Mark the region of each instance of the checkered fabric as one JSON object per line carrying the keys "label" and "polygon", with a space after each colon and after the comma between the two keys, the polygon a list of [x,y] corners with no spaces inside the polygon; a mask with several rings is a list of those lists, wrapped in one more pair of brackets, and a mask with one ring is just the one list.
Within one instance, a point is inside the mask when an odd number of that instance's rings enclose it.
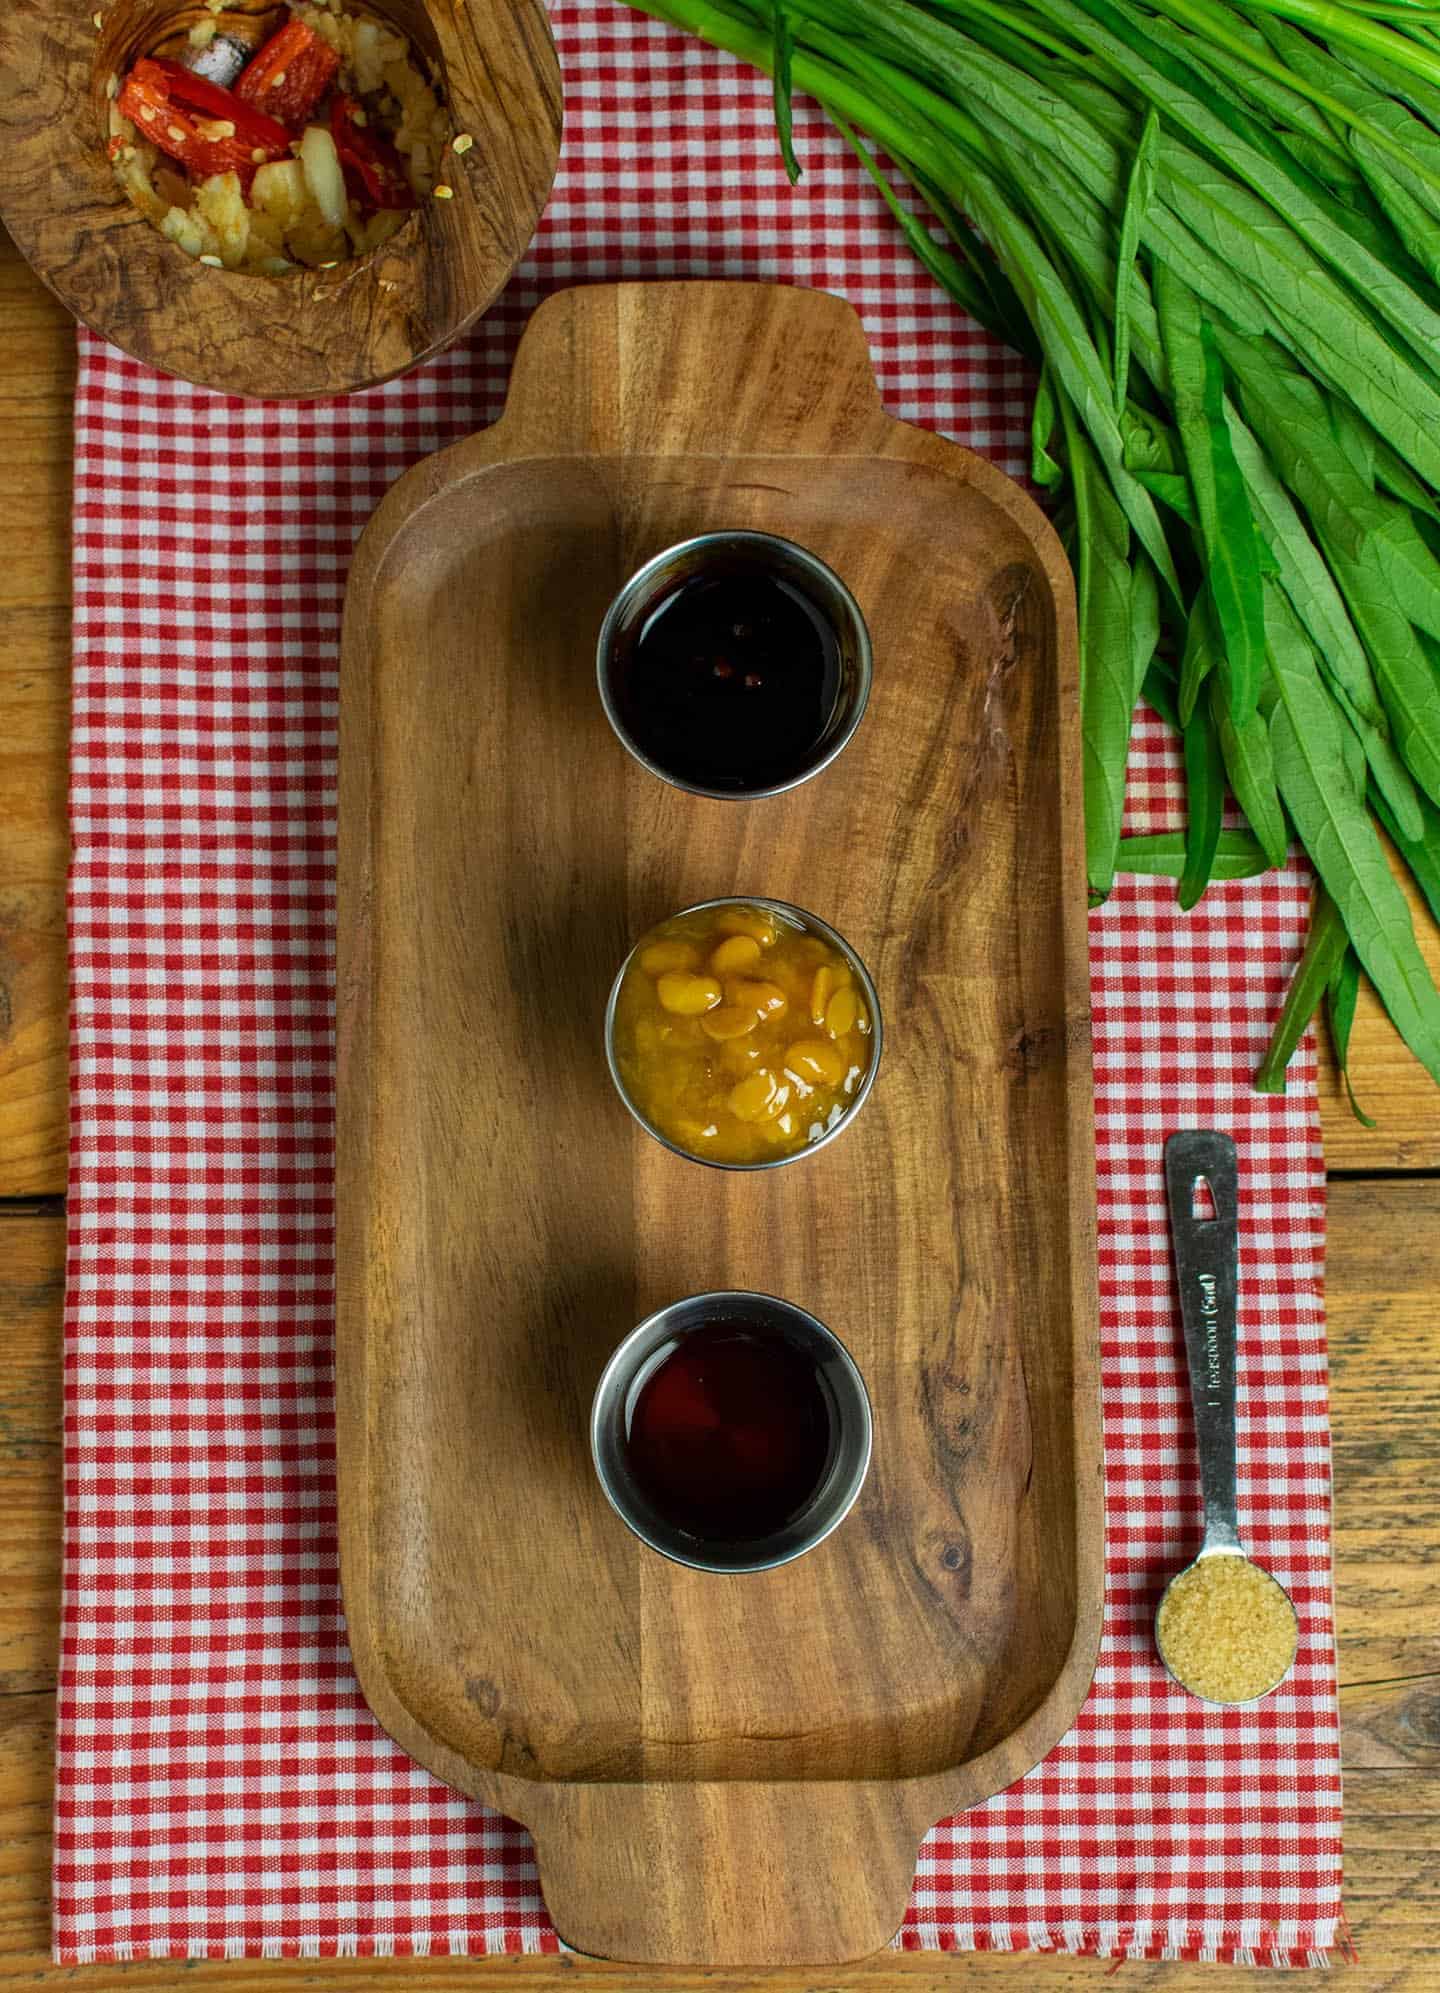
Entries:
{"label": "checkered fabric", "polygon": [[[772,279],[840,291],[860,308],[888,406],[1021,470],[1028,387],[1022,368],[961,318],[914,264],[853,160],[803,104],[795,120],[806,180],[791,193],[776,163],[765,86],[743,69],[603,0],[557,0],[569,122],[560,177],[531,256],[475,338],[400,383],[329,405],[246,405],[158,377],[83,334],[76,415],[75,644],[71,825],[72,1120],[66,1366],[66,1546],[54,1884],[59,1959],[554,1949],[527,1834],[425,1775],[378,1731],[351,1673],[337,1581],[331,1348],[336,654],[347,555],[383,490],[410,464],[496,416],[517,332],[545,292],[581,280],[682,274]],[[1254,1096],[1247,1081],[1300,942],[1308,885],[1298,870],[1214,892],[1186,918],[1165,883],[1125,882],[1092,921],[1108,1530],[1106,1624],[1095,1686],[1076,1728],[1029,1777],[926,1839],[899,1945],[1319,1962],[1334,1940],[1338,1913],[1340,1788],[1328,1559],[1329,1478],[1321,1278],[1324,1197],[1312,1052],[1301,1052],[1287,1099]],[[1260,1708],[1221,1713],[1187,1698],[1157,1668],[1148,1632],[1161,1579],[1196,1547],[1199,1509],[1161,1195],[1161,1140],[1182,1124],[1229,1128],[1240,1142],[1244,1204],[1240,1494],[1255,1550],[1293,1592],[1303,1627],[1294,1676]],[[1134,762],[1131,829],[1177,822],[1176,770],[1158,724],[1144,724]]]}

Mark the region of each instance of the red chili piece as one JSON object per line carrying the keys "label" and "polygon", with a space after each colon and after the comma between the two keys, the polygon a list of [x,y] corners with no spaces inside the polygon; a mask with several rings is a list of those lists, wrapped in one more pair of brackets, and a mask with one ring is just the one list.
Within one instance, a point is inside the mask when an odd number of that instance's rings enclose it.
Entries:
{"label": "red chili piece", "polygon": [[[177,63],[161,58],[142,58],[131,70],[118,100],[118,111],[135,125],[138,133],[181,164],[195,181],[234,170],[247,190],[260,163],[290,156],[290,135],[281,124],[240,102],[234,93],[199,77]],[[219,137],[209,128],[221,122],[234,125],[233,135]]]}
{"label": "red chili piece", "polygon": [[338,52],[306,23],[293,19],[265,43],[243,71],[235,87],[237,96],[244,102],[295,130],[302,126],[331,85],[341,63]]}
{"label": "red chili piece", "polygon": [[376,209],[409,209],[418,204],[399,155],[393,146],[355,121],[361,108],[350,98],[339,94],[332,101],[330,130],[351,194]]}

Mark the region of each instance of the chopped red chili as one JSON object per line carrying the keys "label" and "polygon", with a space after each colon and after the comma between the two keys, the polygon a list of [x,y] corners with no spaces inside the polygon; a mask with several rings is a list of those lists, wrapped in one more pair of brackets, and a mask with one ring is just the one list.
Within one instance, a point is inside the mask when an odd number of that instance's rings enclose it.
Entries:
{"label": "chopped red chili", "polygon": [[244,69],[235,87],[238,98],[295,130],[302,126],[330,86],[340,66],[339,52],[304,22],[293,19],[267,41]]}
{"label": "chopped red chili", "polygon": [[376,209],[402,209],[415,207],[416,199],[397,149],[356,121],[363,113],[353,99],[337,94],[332,103],[330,129],[352,196]]}
{"label": "chopped red chili", "polygon": [[180,64],[161,58],[143,58],[134,65],[118,98],[118,111],[132,122],[141,135],[182,165],[196,181],[230,171],[236,172],[247,191],[259,164],[289,156],[291,139],[283,125],[240,102],[234,93],[195,75]]}

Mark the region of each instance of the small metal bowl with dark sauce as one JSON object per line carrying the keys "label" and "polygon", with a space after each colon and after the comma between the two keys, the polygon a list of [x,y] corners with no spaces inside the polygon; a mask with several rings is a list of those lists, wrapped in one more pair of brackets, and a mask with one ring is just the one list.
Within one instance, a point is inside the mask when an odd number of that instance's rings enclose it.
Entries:
{"label": "small metal bowl with dark sauce", "polygon": [[591,1453],[603,1491],[625,1524],[642,1542],[674,1561],[702,1571],[734,1574],[775,1569],[812,1549],[840,1525],[855,1503],[869,1468],[873,1417],[863,1378],[848,1352],[828,1326],[794,1303],[751,1291],[696,1294],[661,1309],[631,1331],[611,1355],[596,1389],[591,1418]]}
{"label": "small metal bowl with dark sauce", "polygon": [[607,715],[622,744],[645,768],[679,789],[708,798],[748,800],[780,794],[819,773],[845,748],[864,714],[872,676],[871,640],[851,591],[823,561],[791,541],[759,532],[735,531],[704,535],[675,545],[649,560],[625,585],[605,615],[596,657],[600,694]]}

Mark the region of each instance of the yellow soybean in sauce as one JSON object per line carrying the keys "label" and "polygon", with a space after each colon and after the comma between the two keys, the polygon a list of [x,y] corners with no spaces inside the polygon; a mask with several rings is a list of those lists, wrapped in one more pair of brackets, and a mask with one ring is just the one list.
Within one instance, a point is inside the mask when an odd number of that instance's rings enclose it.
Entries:
{"label": "yellow soybean in sauce", "polygon": [[865,995],[841,949],[771,908],[728,905],[675,916],[646,935],[631,958],[616,1002],[614,1035],[616,1062],[627,1093],[646,1120],[667,1139],[691,1155],[721,1163],[753,1163],[795,1154],[819,1140],[837,1123],[857,1095],[873,1057],[874,1035]]}

